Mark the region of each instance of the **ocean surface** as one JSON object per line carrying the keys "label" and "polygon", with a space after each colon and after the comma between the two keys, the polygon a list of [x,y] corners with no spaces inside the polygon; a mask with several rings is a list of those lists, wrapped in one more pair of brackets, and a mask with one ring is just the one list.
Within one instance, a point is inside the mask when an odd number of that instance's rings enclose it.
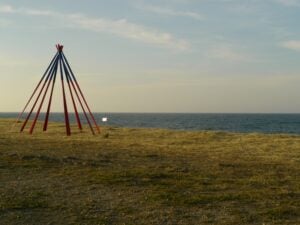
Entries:
{"label": "ocean surface", "polygon": [[[194,113],[93,113],[100,126],[104,125],[126,127],[155,128],[163,128],[179,130],[197,130],[224,131],[248,133],[252,132],[267,133],[277,133],[300,134],[300,114],[216,114]],[[50,116],[50,121],[61,122],[65,121],[63,113],[52,113]],[[16,118],[19,113],[0,113],[0,118]],[[70,118],[71,122],[75,122],[74,114],[71,114]],[[108,121],[106,122],[102,122],[102,118],[107,117]],[[44,114],[41,114],[40,119],[44,118]],[[85,121],[83,115],[79,116]]]}

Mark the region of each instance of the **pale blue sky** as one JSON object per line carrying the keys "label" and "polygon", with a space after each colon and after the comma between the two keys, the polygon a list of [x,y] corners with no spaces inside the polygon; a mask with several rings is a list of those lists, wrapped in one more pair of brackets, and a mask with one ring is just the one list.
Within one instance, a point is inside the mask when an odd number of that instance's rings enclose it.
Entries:
{"label": "pale blue sky", "polygon": [[[300,112],[300,30],[299,26],[300,16],[300,0],[154,0],[150,1],[142,0],[53,0],[49,1],[31,0],[0,0],[0,93],[1,97],[0,111],[19,111],[23,107],[39,79],[56,51],[54,45],[59,42],[66,46],[64,51],[94,111],[103,112]],[[61,111],[60,89],[57,84],[54,111]]]}

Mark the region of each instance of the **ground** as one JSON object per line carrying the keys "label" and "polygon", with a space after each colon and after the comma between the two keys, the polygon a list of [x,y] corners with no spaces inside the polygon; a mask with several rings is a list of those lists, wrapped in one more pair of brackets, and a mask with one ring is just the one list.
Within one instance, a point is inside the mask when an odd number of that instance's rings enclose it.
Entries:
{"label": "ground", "polygon": [[79,224],[144,225],[243,224],[300,224],[300,136],[291,135],[241,134],[221,132],[201,132],[175,131],[156,129],[143,129],[104,127],[100,135],[93,136],[87,128],[80,134],[73,126],[74,134],[70,137],[65,136],[64,124],[55,123],[50,126],[48,132],[42,132],[39,123],[33,135],[18,132],[19,123],[11,129],[14,120],[1,120],[0,121],[0,224]]}

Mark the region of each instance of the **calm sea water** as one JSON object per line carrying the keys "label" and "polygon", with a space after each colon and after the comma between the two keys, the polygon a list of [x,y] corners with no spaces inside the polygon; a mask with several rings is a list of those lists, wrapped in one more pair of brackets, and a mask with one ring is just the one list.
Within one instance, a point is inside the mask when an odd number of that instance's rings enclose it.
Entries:
{"label": "calm sea water", "polygon": [[[101,125],[106,124],[104,125],[127,127],[161,128],[185,130],[214,130],[219,131],[242,132],[249,133],[249,132],[272,133],[281,133],[300,134],[300,114],[199,114],[177,113],[95,113],[96,120]],[[60,122],[64,121],[64,117],[62,113],[52,113],[49,120]],[[16,118],[18,114],[16,113],[0,113],[0,118]],[[107,117],[109,122],[102,122],[102,117]],[[74,115],[71,115],[71,121],[75,123]],[[41,119],[45,116],[42,114]]]}

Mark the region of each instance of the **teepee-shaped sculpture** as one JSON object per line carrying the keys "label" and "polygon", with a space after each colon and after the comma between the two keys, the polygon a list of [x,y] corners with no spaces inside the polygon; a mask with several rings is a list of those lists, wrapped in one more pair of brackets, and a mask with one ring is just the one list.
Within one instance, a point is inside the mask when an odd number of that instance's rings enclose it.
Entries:
{"label": "teepee-shaped sculpture", "polygon": [[[96,129],[99,134],[100,132],[99,127],[90,109],[78,83],[70,66],[63,52],[63,46],[59,44],[56,44],[57,52],[32,94],[28,101],[23,110],[19,115],[17,121],[21,118],[30,103],[35,95],[37,94],[37,96],[21,127],[20,132],[23,132],[39,101],[39,105],[28,133],[32,134],[39,116],[46,97],[49,90],[50,92],[48,103],[43,126],[43,131],[47,130],[50,111],[51,107],[53,92],[56,80],[58,70],[60,71],[60,75],[61,81],[63,98],[64,114],[66,130],[67,136],[71,135],[71,131],[69,117],[67,102],[65,83],[65,79],[69,91],[72,102],[77,123],[79,130],[82,130],[82,126],[75,99],[76,98],[81,108],[87,122],[93,134],[95,133],[91,120],[92,120]],[[49,89],[50,85],[52,87]]]}

